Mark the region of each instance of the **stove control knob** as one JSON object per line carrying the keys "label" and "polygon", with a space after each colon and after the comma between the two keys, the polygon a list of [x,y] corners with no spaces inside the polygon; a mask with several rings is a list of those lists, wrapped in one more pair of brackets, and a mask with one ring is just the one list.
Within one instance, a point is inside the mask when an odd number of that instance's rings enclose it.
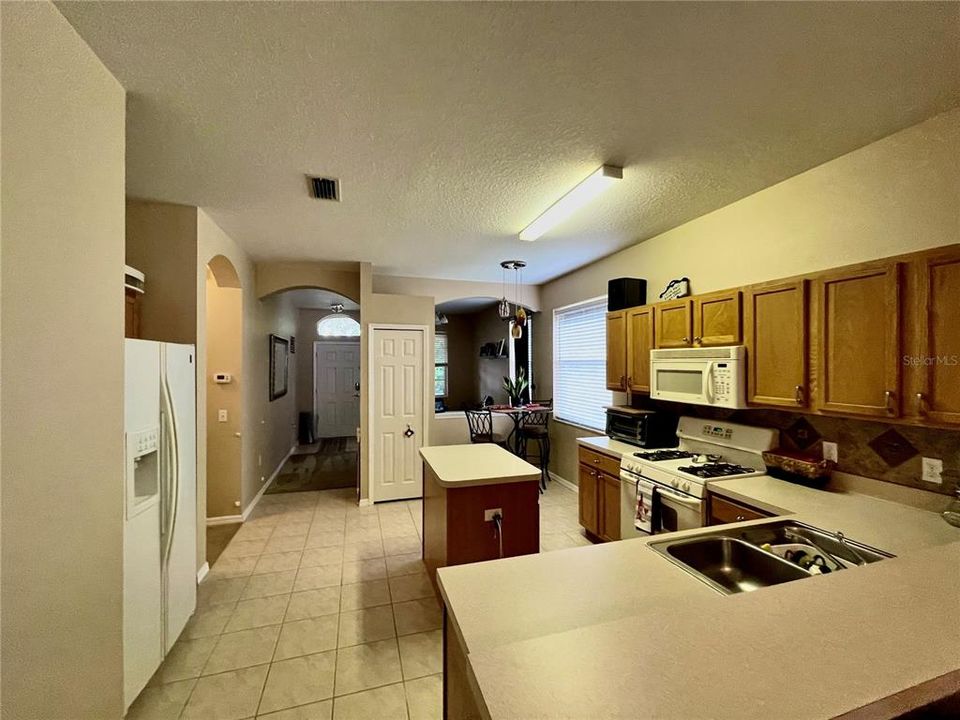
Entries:
{"label": "stove control knob", "polygon": [[677,479],[672,479],[671,482],[672,486],[675,487],[675,488],[679,486],[679,480]]}
{"label": "stove control knob", "polygon": [[685,491],[689,491],[690,487],[690,482],[686,480],[683,484],[682,489]]}

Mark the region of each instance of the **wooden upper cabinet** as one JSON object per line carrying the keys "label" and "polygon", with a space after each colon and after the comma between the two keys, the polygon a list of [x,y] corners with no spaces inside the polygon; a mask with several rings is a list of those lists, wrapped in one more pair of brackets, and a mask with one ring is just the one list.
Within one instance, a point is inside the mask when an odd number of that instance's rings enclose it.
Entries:
{"label": "wooden upper cabinet", "polygon": [[655,304],[655,335],[657,348],[665,348],[688,347],[692,346],[692,315],[693,301],[691,297]]}
{"label": "wooden upper cabinet", "polygon": [[626,311],[607,312],[606,319],[606,340],[607,344],[606,377],[607,388],[611,390],[626,390],[627,382],[627,342]]}
{"label": "wooden upper cabinet", "polygon": [[693,297],[693,344],[697,346],[714,346],[735,345],[741,343],[741,294],[739,290],[732,290]]}
{"label": "wooden upper cabinet", "polygon": [[627,373],[629,389],[633,392],[650,393],[650,351],[655,345],[655,338],[654,331],[655,325],[654,310],[653,306],[643,306],[627,311]]}
{"label": "wooden upper cabinet", "polygon": [[960,248],[953,248],[949,251],[933,254],[916,261],[917,288],[914,319],[918,328],[917,349],[907,361],[920,375],[916,397],[905,399],[905,408],[910,407],[909,414],[941,423],[960,423],[960,330]]}
{"label": "wooden upper cabinet", "polygon": [[817,410],[854,415],[897,417],[900,412],[900,370],[901,366],[900,317],[900,263],[870,263],[817,277],[816,317],[819,333],[817,351]]}
{"label": "wooden upper cabinet", "polygon": [[797,408],[808,406],[808,333],[807,310],[808,281],[802,280],[767,284],[745,288],[743,292],[744,339],[747,350],[748,381],[747,400],[752,404]]}

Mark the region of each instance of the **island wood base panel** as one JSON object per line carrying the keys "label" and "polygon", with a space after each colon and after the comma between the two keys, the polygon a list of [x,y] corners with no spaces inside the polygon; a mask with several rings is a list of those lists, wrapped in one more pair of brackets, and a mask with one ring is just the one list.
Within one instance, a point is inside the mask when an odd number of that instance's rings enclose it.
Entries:
{"label": "island wood base panel", "polygon": [[423,560],[436,590],[436,568],[501,558],[500,543],[493,523],[484,520],[484,512],[489,509],[501,509],[503,516],[503,557],[539,553],[539,485],[530,481],[449,488],[440,485],[433,470],[425,463],[424,469],[423,526]]}

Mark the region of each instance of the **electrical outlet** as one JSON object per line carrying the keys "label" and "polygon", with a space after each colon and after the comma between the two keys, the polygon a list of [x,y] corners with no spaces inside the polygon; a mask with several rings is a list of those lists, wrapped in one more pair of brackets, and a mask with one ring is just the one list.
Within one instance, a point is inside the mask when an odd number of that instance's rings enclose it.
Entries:
{"label": "electrical outlet", "polygon": [[938,485],[942,484],[942,479],[943,463],[941,459],[924,457],[922,459],[922,480],[928,483]]}
{"label": "electrical outlet", "polygon": [[223,423],[228,422],[228,411],[225,409],[218,409],[218,422]]}
{"label": "electrical outlet", "polygon": [[499,514],[502,520],[503,515],[503,511],[500,508],[490,509],[484,511],[484,522],[493,522],[495,515]]}
{"label": "electrical outlet", "polygon": [[824,441],[822,444],[822,451],[823,459],[829,461],[838,462],[838,447],[837,443]]}

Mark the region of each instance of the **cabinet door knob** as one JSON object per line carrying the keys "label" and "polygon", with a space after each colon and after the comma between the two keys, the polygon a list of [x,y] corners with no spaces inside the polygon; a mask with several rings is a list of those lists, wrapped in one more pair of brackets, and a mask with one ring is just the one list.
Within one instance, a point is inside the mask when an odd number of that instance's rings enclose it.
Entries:
{"label": "cabinet door knob", "polygon": [[917,402],[917,411],[919,415],[926,415],[926,399],[924,393],[918,392],[916,396]]}
{"label": "cabinet door knob", "polygon": [[699,337],[694,337],[694,341],[693,341],[695,345],[700,345],[702,342],[702,338],[698,336]]}
{"label": "cabinet door knob", "polygon": [[802,385],[795,385],[795,401],[797,405],[804,405],[804,389]]}
{"label": "cabinet door knob", "polygon": [[741,515],[737,515],[735,519],[735,521],[739,522],[744,521],[746,520],[745,516]]}
{"label": "cabinet door knob", "polygon": [[599,464],[600,460],[599,458],[594,458],[593,462],[595,463],[593,464]]}
{"label": "cabinet door knob", "polygon": [[894,395],[893,391],[886,390],[885,393],[885,408],[888,413],[892,413],[894,410],[893,403],[894,399]]}
{"label": "cabinet door knob", "polygon": [[683,343],[688,344],[690,343],[690,341],[689,337],[685,336],[682,339]]}

